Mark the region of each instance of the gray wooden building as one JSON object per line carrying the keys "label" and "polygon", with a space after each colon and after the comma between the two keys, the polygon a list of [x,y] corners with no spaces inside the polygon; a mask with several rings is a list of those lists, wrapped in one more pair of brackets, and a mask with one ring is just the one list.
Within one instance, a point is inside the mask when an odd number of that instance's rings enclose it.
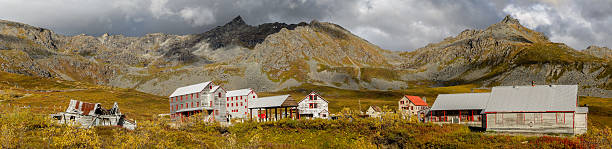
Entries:
{"label": "gray wooden building", "polygon": [[483,112],[482,112],[486,118],[485,127],[487,131],[514,132],[556,133],[560,133],[581,134],[586,132],[587,128],[587,119],[588,107],[578,107],[577,85],[542,85],[540,86],[502,86],[493,88],[490,97]]}
{"label": "gray wooden building", "polygon": [[184,121],[188,119],[188,117],[201,113],[206,121],[228,122],[226,90],[220,86],[216,85],[211,81],[203,82],[204,83],[195,84],[178,88],[169,96],[169,106],[170,114],[171,118],[175,121]]}
{"label": "gray wooden building", "polygon": [[425,119],[425,121],[430,121],[435,123],[448,124],[452,123],[459,124],[464,124],[470,126],[479,127],[483,127],[482,122],[482,115],[480,114],[485,107],[487,102],[488,101],[491,93],[466,93],[462,94],[439,94],[436,99],[433,105],[428,114],[428,118]]}
{"label": "gray wooden building", "polygon": [[534,133],[557,133],[580,134],[586,133],[587,129],[587,119],[588,107],[578,107],[577,85],[541,85],[537,86],[503,86],[493,87],[491,93],[442,94],[438,96],[431,109],[426,120],[436,123],[455,123],[484,128],[488,131],[507,132]]}

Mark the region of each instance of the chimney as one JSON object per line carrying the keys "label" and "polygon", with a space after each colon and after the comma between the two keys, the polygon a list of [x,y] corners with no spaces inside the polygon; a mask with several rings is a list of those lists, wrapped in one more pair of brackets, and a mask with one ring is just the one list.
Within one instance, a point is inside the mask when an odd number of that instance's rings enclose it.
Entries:
{"label": "chimney", "polygon": [[422,98],[424,102],[427,102],[426,97],[424,95],[423,98]]}

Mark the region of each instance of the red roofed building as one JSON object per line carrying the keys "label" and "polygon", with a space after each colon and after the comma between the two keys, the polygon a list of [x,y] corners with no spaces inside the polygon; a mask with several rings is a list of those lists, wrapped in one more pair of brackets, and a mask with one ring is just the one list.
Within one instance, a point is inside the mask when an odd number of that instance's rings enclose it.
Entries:
{"label": "red roofed building", "polygon": [[400,113],[412,115],[416,115],[419,111],[424,110],[428,108],[428,105],[424,100],[417,96],[413,96],[405,95],[400,99],[398,103],[399,107],[398,110]]}

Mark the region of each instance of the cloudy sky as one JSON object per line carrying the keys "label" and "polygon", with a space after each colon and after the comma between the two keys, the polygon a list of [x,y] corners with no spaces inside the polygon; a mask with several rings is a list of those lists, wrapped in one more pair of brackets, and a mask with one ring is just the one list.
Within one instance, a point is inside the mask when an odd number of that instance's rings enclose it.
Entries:
{"label": "cloudy sky", "polygon": [[482,29],[501,20],[506,15],[511,15],[520,20],[523,25],[544,33],[554,42],[563,42],[576,49],[583,49],[590,45],[595,45],[612,47],[612,0],[546,0],[540,1],[516,0],[504,1],[470,0],[463,1],[447,0],[434,0],[430,1],[418,0],[0,0],[0,19],[20,22],[51,29],[58,33],[69,35],[83,34],[100,35],[107,32],[111,34],[123,34],[129,36],[139,36],[149,33],[161,32],[175,34],[188,34],[204,32],[216,26],[224,24],[240,14],[248,24],[255,25],[268,22],[276,22],[297,23],[303,21],[309,22],[314,19],[339,24],[359,36],[386,49],[395,50],[413,50],[432,42],[437,42],[449,36],[453,36],[466,29]]}

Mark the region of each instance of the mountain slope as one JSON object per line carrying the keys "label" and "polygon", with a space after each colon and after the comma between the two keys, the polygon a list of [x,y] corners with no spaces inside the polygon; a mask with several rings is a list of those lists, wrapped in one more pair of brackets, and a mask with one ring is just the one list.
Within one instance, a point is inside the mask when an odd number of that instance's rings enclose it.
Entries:
{"label": "mountain slope", "polygon": [[505,85],[526,85],[534,81],[540,84],[578,84],[582,86],[581,93],[597,96],[610,96],[610,69],[609,59],[604,59],[572,49],[564,44],[551,42],[542,34],[523,27],[517,20],[508,16],[501,21],[483,30],[467,30],[454,37],[450,37],[441,42],[431,44],[411,52],[402,53],[406,60],[400,67],[407,69],[419,69],[426,70],[421,73],[411,74],[417,76],[425,76],[446,85],[469,83],[479,83],[486,86]]}
{"label": "mountain slope", "polygon": [[183,35],[150,34],[140,37],[125,37],[121,35],[105,35],[98,37],[84,35],[66,36],[56,34],[49,30],[7,21],[0,21],[0,67],[2,71],[45,77],[52,77],[134,89],[159,95],[168,95],[177,87],[209,80],[213,80],[224,85],[228,89],[253,88],[259,91],[277,91],[308,84],[356,90],[394,90],[427,86],[444,86],[460,84],[480,84],[484,86],[505,85],[523,85],[535,81],[539,84],[581,84],[580,94],[594,96],[612,96],[610,60],[606,57],[599,57],[601,52],[577,51],[561,43],[552,43],[542,34],[524,27],[515,19],[508,16],[501,21],[483,30],[466,30],[455,37],[450,37],[438,43],[433,43],[411,52],[395,52],[384,50],[353,34],[336,24],[315,21],[297,24],[267,23],[255,26],[248,25],[241,17],[237,17],[227,24],[199,34]]}

